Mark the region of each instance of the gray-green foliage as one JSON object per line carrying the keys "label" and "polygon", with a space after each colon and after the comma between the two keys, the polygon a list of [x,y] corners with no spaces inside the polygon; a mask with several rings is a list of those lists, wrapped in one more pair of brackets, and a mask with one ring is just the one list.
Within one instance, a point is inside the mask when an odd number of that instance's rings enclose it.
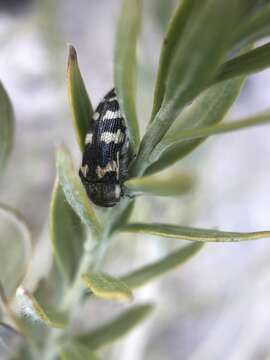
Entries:
{"label": "gray-green foliage", "polygon": [[[88,199],[78,176],[69,151],[65,146],[60,146],[56,153],[57,177],[52,195],[49,218],[53,257],[52,272],[39,286],[35,294],[29,293],[22,284],[30,257],[30,231],[18,212],[6,205],[0,203],[0,212],[8,217],[7,226],[14,225],[18,231],[11,242],[1,235],[0,249],[0,285],[1,313],[6,312],[16,328],[26,338],[16,358],[32,360],[38,358],[47,360],[59,357],[64,360],[99,359],[98,349],[121,338],[151,313],[152,305],[140,304],[127,309],[117,317],[89,332],[75,333],[68,328],[80,304],[95,297],[105,300],[132,300],[136,295],[133,290],[182,265],[200,251],[205,242],[229,242],[270,238],[270,232],[266,231],[244,233],[187,227],[183,224],[141,223],[129,221],[137,196],[179,196],[191,190],[194,184],[191,174],[178,173],[161,176],[157,173],[175,163],[194,150],[210,136],[253,126],[265,124],[270,121],[270,110],[254,116],[226,123],[220,123],[235,101],[247,76],[270,66],[269,44],[254,47],[254,42],[270,35],[270,6],[254,0],[250,6],[250,0],[180,0],[168,25],[161,50],[151,116],[145,133],[140,141],[136,104],[137,43],[139,39],[143,8],[140,0],[124,0],[116,31],[114,61],[114,78],[121,109],[127,120],[133,149],[137,156],[130,166],[129,177],[125,184],[126,190],[134,199],[126,198],[111,209],[98,212]],[[160,259],[118,277],[102,272],[102,260],[114,235],[121,233],[155,234],[161,237],[193,241],[187,245],[167,254]],[[83,152],[85,134],[93,110],[80,69],[75,47],[70,46],[67,75],[69,99],[73,124],[79,148]],[[1,173],[11,151],[14,127],[12,106],[2,84],[0,90],[0,167]],[[16,291],[15,301],[27,318],[21,318],[11,308],[10,303]],[[54,327],[64,329],[57,333],[53,331]]]}
{"label": "gray-green foliage", "polygon": [[[51,227],[50,229],[51,239],[55,255],[55,259],[64,277],[66,277],[67,282],[72,282],[77,273],[81,257],[84,250],[84,244],[86,236],[86,230],[84,225],[81,220],[76,214],[67,201],[64,193],[57,178],[55,182],[51,202],[50,217],[51,215],[50,222]],[[61,222],[54,220],[62,218]]]}
{"label": "gray-green foliage", "polygon": [[11,152],[13,143],[14,131],[14,115],[12,106],[8,95],[2,83],[0,81],[0,172],[2,172],[5,165]]}
{"label": "gray-green foliage", "polygon": [[[0,286],[2,286],[4,290],[5,296],[9,299],[14,295],[16,290],[21,283],[26,273],[32,255],[31,234],[29,228],[23,218],[18,211],[4,204],[0,204],[0,226],[1,230],[0,241]],[[6,231],[4,226],[2,226],[5,219]]]}

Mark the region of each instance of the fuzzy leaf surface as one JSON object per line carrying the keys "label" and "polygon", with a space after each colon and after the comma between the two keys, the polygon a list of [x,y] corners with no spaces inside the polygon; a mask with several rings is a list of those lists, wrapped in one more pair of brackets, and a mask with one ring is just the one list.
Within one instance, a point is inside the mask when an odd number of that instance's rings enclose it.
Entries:
{"label": "fuzzy leaf surface", "polygon": [[67,200],[69,204],[82,221],[90,230],[96,237],[100,231],[100,225],[82,184],[74,168],[70,153],[64,146],[58,148],[56,155],[56,164],[59,181],[64,193]]}
{"label": "fuzzy leaf surface", "polygon": [[185,141],[192,141],[196,139],[205,138],[214,135],[222,134],[226,133],[245,129],[251,127],[266,125],[270,123],[270,111],[251,117],[245,118],[241,120],[232,121],[227,123],[221,124],[189,130],[176,132],[174,135],[168,135],[155,149],[152,155],[151,161],[155,162],[158,158],[162,158],[163,154],[165,154],[172,151]]}
{"label": "fuzzy leaf surface", "polygon": [[203,242],[234,242],[270,238],[270,231],[248,232],[231,232],[208,229],[194,228],[168,224],[158,223],[153,223],[149,224],[143,223],[132,223],[125,226],[122,230],[126,232],[135,233],[149,234],[164,237]]}
{"label": "fuzzy leaf surface", "polygon": [[65,328],[68,323],[68,319],[66,314],[46,307],[40,304],[34,296],[20,286],[16,293],[16,300],[21,310],[22,314],[28,318],[33,321],[39,321],[45,325],[49,327],[56,328]]}
{"label": "fuzzy leaf surface", "polygon": [[106,227],[106,232],[107,236],[109,236],[119,228],[128,222],[129,219],[132,214],[135,204],[135,200],[132,200],[126,197],[121,200],[114,208],[109,210],[105,219]]}
{"label": "fuzzy leaf surface", "polygon": [[98,360],[99,358],[96,354],[87,347],[82,345],[77,342],[73,341],[74,342],[70,341],[72,342],[66,345],[61,349],[60,356],[61,360]]}
{"label": "fuzzy leaf surface", "polygon": [[102,299],[124,301],[129,300],[129,301],[133,299],[133,295],[131,291],[124,281],[107,274],[100,272],[93,272],[82,275],[82,279],[86,287],[92,291],[96,296],[102,298]]}
{"label": "fuzzy leaf surface", "polygon": [[154,280],[159,277],[164,275],[168,272],[171,271],[180,266],[189,260],[201,250],[203,244],[199,243],[194,243],[184,247],[179,250],[173,252],[159,260],[151,263],[138,269],[133,271],[121,277],[121,278],[132,289],[140,287]]}
{"label": "fuzzy leaf surface", "polygon": [[2,83],[0,81],[0,172],[4,168],[12,149],[13,144],[14,132],[15,122],[13,110],[11,102],[7,93]]}
{"label": "fuzzy leaf surface", "polygon": [[137,61],[136,54],[137,42],[140,28],[141,8],[141,0],[124,0],[121,14],[119,18],[117,33],[115,43],[114,66],[114,80],[120,107],[127,121],[130,137],[131,145],[136,154],[139,146],[140,139],[138,122],[136,112],[135,95],[136,97],[136,75]]}
{"label": "fuzzy leaf surface", "polygon": [[[238,96],[244,80],[240,78],[221,83],[214,86],[202,93],[177,119],[167,134],[158,146],[159,149],[154,149],[151,162],[152,163],[147,170],[147,174],[151,174],[160,171],[176,162],[191,152],[205,140],[205,138],[190,140],[182,140],[176,143],[169,149],[165,150],[161,153],[159,150],[166,141],[167,137],[177,133],[195,129],[200,127],[212,125],[222,121],[222,120]],[[159,156],[154,160],[155,155]]]}
{"label": "fuzzy leaf surface", "polygon": [[[17,288],[23,280],[26,274],[32,255],[31,233],[27,224],[19,212],[9,206],[0,203],[1,228],[0,237],[0,282],[3,288],[6,297],[9,299],[13,296]],[[4,222],[1,222],[3,218]]]}
{"label": "fuzzy leaf surface", "polygon": [[167,196],[178,196],[186,193],[190,191],[193,187],[194,183],[193,178],[191,175],[183,173],[173,173],[175,174],[166,177],[154,176],[147,176],[136,178],[131,179],[125,182],[125,186],[127,189],[129,194],[133,196],[142,195]]}
{"label": "fuzzy leaf surface", "polygon": [[85,137],[88,129],[90,120],[93,113],[93,108],[86,89],[80,70],[78,62],[77,55],[75,48],[71,44],[69,47],[69,52],[67,74],[67,80],[69,103],[72,116],[73,124],[76,134],[78,144],[82,152],[84,149]]}
{"label": "fuzzy leaf surface", "polygon": [[161,50],[160,55],[157,78],[156,80],[154,98],[151,120],[152,121],[160,108],[164,97],[166,87],[166,83],[169,69],[171,62],[177,49],[177,46],[181,39],[183,35],[185,27],[188,21],[192,15],[192,10],[195,4],[195,0],[184,0],[180,1],[169,23],[168,29],[163,42]]}
{"label": "fuzzy leaf surface", "polygon": [[49,308],[59,308],[63,300],[63,297],[69,285],[66,280],[63,273],[56,262],[55,256],[54,258],[50,270],[45,276],[41,278],[35,290],[34,295],[38,302],[46,303]]}
{"label": "fuzzy leaf surface", "polygon": [[236,44],[240,43],[241,45],[248,44],[268,36],[270,35],[270,4],[265,4],[267,5],[263,6],[258,10],[245,17],[240,23],[236,30],[234,37],[234,43]]}
{"label": "fuzzy leaf surface", "polygon": [[242,55],[240,55],[224,63],[221,67],[221,69],[218,74],[214,81],[216,83],[226,80],[241,76],[250,75],[264,70],[270,67],[270,43],[266,43],[268,44],[263,45],[252,50]]}
{"label": "fuzzy leaf surface", "polygon": [[174,53],[167,76],[166,89],[161,107],[156,116],[148,128],[146,133],[141,143],[140,150],[132,169],[133,175],[142,175],[145,171],[148,165],[149,156],[155,147],[161,140],[184,107],[191,101],[208,85],[212,82],[217,72],[219,67],[224,60],[229,49],[233,30],[238,17],[238,4],[231,0],[225,2],[222,0],[204,0],[196,2],[192,10],[191,15]]}
{"label": "fuzzy leaf surface", "polygon": [[82,344],[94,350],[105,346],[111,344],[116,341],[120,339],[126,335],[148,317],[153,310],[153,306],[150,304],[144,304],[135,306],[126,311],[116,318],[110,322],[109,322],[87,334],[83,334],[75,339]]}
{"label": "fuzzy leaf surface", "polygon": [[71,207],[67,201],[63,190],[60,185],[58,180],[56,179],[52,195],[50,209],[50,237],[52,242],[55,258],[58,265],[68,283],[72,282],[76,275],[84,250],[84,242],[86,238],[86,230],[84,225],[81,220]]}

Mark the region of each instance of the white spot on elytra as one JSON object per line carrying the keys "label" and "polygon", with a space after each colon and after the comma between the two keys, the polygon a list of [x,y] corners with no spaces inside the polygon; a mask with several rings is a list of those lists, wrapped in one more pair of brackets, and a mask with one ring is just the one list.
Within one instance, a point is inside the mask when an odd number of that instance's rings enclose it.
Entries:
{"label": "white spot on elytra", "polygon": [[100,178],[104,177],[107,172],[113,172],[117,171],[117,163],[115,161],[111,161],[104,167],[97,166],[96,171],[96,175],[97,173],[98,178]]}
{"label": "white spot on elytra", "polygon": [[85,177],[87,177],[88,172],[89,168],[87,164],[83,166],[82,165],[80,169],[82,173],[84,176]]}
{"label": "white spot on elytra", "polygon": [[118,100],[116,96],[112,97],[108,99],[109,102],[116,101]]}
{"label": "white spot on elytra", "polygon": [[114,111],[107,110],[107,111],[104,116],[103,119],[104,120],[108,120],[120,118],[122,117],[121,114],[120,110]]}
{"label": "white spot on elytra", "polygon": [[93,139],[93,134],[89,133],[86,135],[85,141],[85,145],[91,144]]}
{"label": "white spot on elytra", "polygon": [[120,130],[122,129],[118,129],[116,133],[110,132],[103,132],[101,135],[100,140],[105,142],[107,144],[114,142],[116,144],[122,143],[124,139],[125,134]]}
{"label": "white spot on elytra", "polygon": [[120,185],[116,185],[115,188],[115,198],[118,199],[119,199],[121,194],[121,190]]}
{"label": "white spot on elytra", "polygon": [[100,115],[100,113],[96,111],[93,115],[92,118],[94,121],[98,120],[98,119]]}

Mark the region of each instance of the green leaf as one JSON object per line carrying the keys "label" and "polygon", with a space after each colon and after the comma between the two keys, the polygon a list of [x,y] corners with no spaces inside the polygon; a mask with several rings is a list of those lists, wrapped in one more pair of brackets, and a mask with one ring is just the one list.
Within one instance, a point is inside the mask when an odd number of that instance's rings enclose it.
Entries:
{"label": "green leaf", "polygon": [[82,279],[87,288],[89,289],[98,297],[109,300],[133,300],[133,295],[131,291],[124,281],[113,277],[107,274],[100,272],[93,272],[82,275]]}
{"label": "green leaf", "polygon": [[[179,113],[178,106],[180,108],[197,95],[200,90],[214,78],[219,66],[224,58],[229,46],[229,42],[232,36],[232,30],[235,24],[236,17],[234,13],[236,8],[232,1],[226,2],[219,0],[206,0],[195,3],[190,20],[186,26],[184,35],[179,42],[177,49],[171,63],[168,74],[166,90],[164,96],[163,107],[169,107],[171,115]],[[228,25],[233,27],[228,29]],[[164,109],[165,112],[169,111]]]}
{"label": "green leaf", "polygon": [[14,115],[12,105],[9,98],[7,93],[2,83],[0,81],[0,172],[4,168],[12,149],[13,144],[14,132]]}
{"label": "green leaf", "polygon": [[27,318],[28,318],[32,321],[39,321],[45,325],[49,327],[56,328],[65,328],[68,323],[68,318],[66,314],[61,312],[56,311],[45,306],[40,304],[34,296],[24,289],[25,288],[19,287],[16,293],[16,301],[22,314]]}
{"label": "green leaf", "polygon": [[214,83],[216,83],[236,77],[253,74],[260,71],[267,69],[270,65],[270,43],[266,44],[248,52],[242,55],[236,57],[230,60],[223,64],[217,76],[214,80]]}
{"label": "green leaf", "polygon": [[250,127],[269,124],[270,120],[270,112],[268,112],[251,117],[245,118],[244,119],[227,123],[204,127],[191,130],[181,131],[177,132],[173,135],[169,135],[165,137],[163,141],[156,147],[150,159],[153,163],[163,156],[165,154],[172,151],[185,141],[191,141],[195,139],[205,138],[212,135],[224,134],[225,133],[240,130]]}
{"label": "green leaf", "polygon": [[194,0],[184,0],[180,1],[169,23],[168,29],[163,42],[160,54],[159,64],[158,71],[155,88],[153,107],[152,111],[151,120],[152,121],[160,108],[163,100],[166,86],[166,82],[170,65],[173,58],[174,54],[177,49],[177,44],[180,42],[184,32],[186,24],[192,15],[192,12],[195,2]]}
{"label": "green leaf", "polygon": [[180,173],[175,173],[167,177],[153,176],[146,176],[139,178],[134,178],[129,180],[125,182],[125,187],[127,187],[128,193],[133,196],[136,195],[143,195],[170,196],[178,196],[188,192],[192,189],[194,184],[193,177],[188,174]]}
{"label": "green leaf", "polygon": [[[216,85],[204,92],[195,100],[193,104],[188,107],[178,118],[172,126],[168,133],[160,143],[160,149],[164,141],[166,142],[167,137],[177,133],[195,129],[201,127],[216,124],[222,120],[238,96],[244,80],[241,78],[224,82]],[[164,169],[187,155],[205,140],[205,138],[199,138],[201,139],[187,140],[183,140],[176,143],[166,151],[163,146],[162,154],[159,149],[153,151],[152,158],[157,157],[147,170],[147,174],[151,174]]]}
{"label": "green leaf", "polygon": [[158,277],[165,274],[170,271],[181,265],[187,261],[196,254],[202,248],[203,244],[199,243],[193,243],[182,248],[166,256],[159,260],[138,269],[129,273],[121,278],[132,289],[140,287],[154,280]]}
{"label": "green leaf", "polygon": [[268,5],[262,6],[258,11],[252,12],[250,16],[246,16],[240,23],[235,32],[234,39],[234,43],[236,44],[240,43],[241,45],[245,44],[249,44],[267,36],[269,36],[270,32],[270,4],[266,4]]}
{"label": "green leaf", "polygon": [[76,134],[78,144],[82,152],[84,149],[85,137],[88,129],[90,120],[93,113],[93,109],[80,71],[76,51],[74,47],[71,44],[69,47],[69,52],[67,74],[67,78],[68,92],[70,108],[72,115],[73,124]]}
{"label": "green leaf", "polygon": [[78,176],[75,171],[72,160],[70,154],[67,149],[63,146],[58,148],[56,155],[56,164],[59,181],[64,192],[66,198],[69,204],[85,225],[88,226],[92,233],[96,236],[100,233],[100,225],[82,184]]}
{"label": "green leaf", "polygon": [[66,279],[56,263],[55,257],[52,262],[52,265],[49,272],[45,276],[41,278],[35,290],[34,295],[38,302],[46,303],[49,308],[60,308],[63,303],[63,298],[67,290],[67,286]]}
{"label": "green leaf", "polygon": [[82,335],[77,337],[77,341],[86,346],[92,349],[97,349],[110,344],[120,339],[137,326],[146,318],[149,316],[153,309],[153,306],[150,304],[142,304],[131,308],[110,322],[87,334]]}
{"label": "green leaf", "polygon": [[109,236],[119,228],[128,222],[129,219],[132,214],[135,204],[135,200],[132,200],[127,197],[122,199],[120,203],[117,204],[114,208],[109,210],[105,219],[106,226],[106,230],[107,236]]}
{"label": "green leaf", "polygon": [[5,291],[5,296],[9,299],[13,296],[17,288],[22,282],[26,274],[32,255],[31,233],[28,226],[20,213],[16,210],[4,204],[0,204],[0,214],[7,222],[1,226],[0,237],[0,283]]}
{"label": "green leaf", "polygon": [[98,360],[99,358],[96,354],[87,347],[78,343],[79,342],[72,341],[72,342],[64,346],[60,352],[60,356],[61,360]]}
{"label": "green leaf", "polygon": [[136,88],[136,69],[137,65],[136,52],[136,48],[140,27],[141,10],[140,12],[141,0],[124,0],[121,14],[119,20],[115,44],[114,69],[114,79],[120,107],[127,121],[130,137],[132,149],[136,154],[138,149],[140,140],[139,129],[136,112],[135,98]]}
{"label": "green leaf", "polygon": [[86,237],[86,230],[84,225],[80,219],[70,206],[66,199],[65,195],[57,179],[54,186],[50,208],[50,235],[56,260],[59,267],[68,282],[72,282],[75,278],[84,250],[84,244]]}
{"label": "green leaf", "polygon": [[232,242],[252,240],[267,238],[270,238],[270,231],[250,232],[245,233],[235,232],[229,232],[207,229],[194,228],[168,224],[156,223],[147,224],[145,223],[131,223],[122,228],[121,231],[132,233],[138,233],[149,234],[163,237],[174,238],[185,240],[197,241],[204,242]]}
{"label": "green leaf", "polygon": [[232,35],[238,15],[238,4],[233,0],[226,1],[220,0],[204,0],[200,1],[196,1],[189,20],[177,46],[170,64],[167,77],[166,88],[162,105],[155,118],[150,125],[141,143],[140,150],[132,169],[133,175],[142,175],[147,168],[149,156],[155,147],[166,133],[176,118],[186,105],[198,95],[205,87],[211,83],[215,76],[222,61],[224,61],[226,54],[229,49]]}

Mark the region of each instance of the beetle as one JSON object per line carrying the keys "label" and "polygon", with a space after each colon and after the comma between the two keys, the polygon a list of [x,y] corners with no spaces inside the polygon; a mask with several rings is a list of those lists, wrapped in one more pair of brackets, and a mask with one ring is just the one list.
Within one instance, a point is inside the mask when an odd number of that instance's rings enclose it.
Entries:
{"label": "beetle", "polygon": [[128,168],[131,158],[132,158],[128,131],[124,117],[121,112],[115,89],[113,88],[103,99],[97,107],[90,121],[89,127],[85,139],[85,148],[83,153],[82,164],[79,171],[79,175],[88,195],[89,199],[98,206],[109,207],[116,205],[125,194],[123,183],[127,178],[128,174]]}

